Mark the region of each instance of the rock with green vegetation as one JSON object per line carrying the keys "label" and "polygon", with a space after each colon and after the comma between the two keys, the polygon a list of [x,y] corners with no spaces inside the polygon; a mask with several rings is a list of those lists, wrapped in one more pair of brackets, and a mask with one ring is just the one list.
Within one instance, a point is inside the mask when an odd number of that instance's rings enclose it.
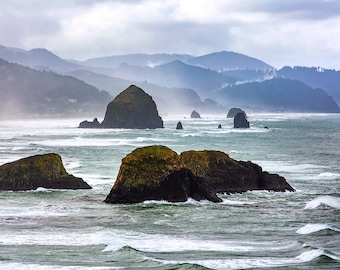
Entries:
{"label": "rock with green vegetation", "polygon": [[148,200],[164,200],[172,202],[178,202],[185,201],[190,197],[196,200],[208,200],[214,202],[221,202],[215,193],[239,193],[251,190],[288,191],[295,191],[282,176],[262,171],[260,166],[251,162],[237,161],[231,158],[224,152],[208,150],[200,151],[185,151],[179,155],[175,152],[167,147],[163,146],[148,146],[146,147],[138,148],[129,154],[123,159],[117,178],[113,187],[105,202],[110,203],[136,203]]}
{"label": "rock with green vegetation", "polygon": [[91,187],[82,179],[67,173],[63,165],[61,157],[58,154],[50,153],[49,154],[37,155],[25,158],[9,163],[4,164],[0,166],[0,190],[12,190],[16,191],[23,190],[34,190],[40,187],[55,189],[91,189]]}
{"label": "rock with green vegetation", "polygon": [[147,146],[149,147],[138,148],[129,154],[123,160],[117,178],[113,187],[105,202],[110,203],[136,203],[148,200],[164,200],[172,202],[181,202],[185,201],[190,197],[197,200],[209,200],[215,202],[221,201],[211,189],[204,183],[203,179],[195,175],[188,169],[181,166],[179,154],[164,146]]}
{"label": "rock with green vegetation", "polygon": [[134,85],[131,85],[125,90],[120,93],[113,101],[108,104],[104,119],[100,126],[103,128],[123,128],[150,129],[163,128],[163,122],[161,118],[158,114],[158,111],[156,105],[151,96],[146,93],[140,88]]}
{"label": "rock with green vegetation", "polygon": [[180,154],[182,166],[191,170],[196,175],[203,178],[205,182],[214,192],[221,193],[239,193],[251,190],[285,191],[295,191],[286,181],[285,178],[276,174],[271,174],[262,170],[260,166],[249,161],[237,161],[231,158],[224,152],[209,150],[205,150],[203,151],[186,151]]}

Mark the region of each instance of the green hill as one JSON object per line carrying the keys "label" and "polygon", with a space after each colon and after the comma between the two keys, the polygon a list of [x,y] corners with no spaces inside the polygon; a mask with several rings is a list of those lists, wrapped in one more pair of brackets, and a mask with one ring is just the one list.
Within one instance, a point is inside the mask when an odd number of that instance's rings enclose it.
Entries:
{"label": "green hill", "polygon": [[1,96],[0,107],[0,118],[13,117],[59,117],[80,116],[85,113],[89,114],[101,112],[102,113],[108,103],[112,98],[106,91],[100,91],[96,88],[70,76],[64,76],[51,72],[43,71],[39,71],[0,59],[0,92]]}

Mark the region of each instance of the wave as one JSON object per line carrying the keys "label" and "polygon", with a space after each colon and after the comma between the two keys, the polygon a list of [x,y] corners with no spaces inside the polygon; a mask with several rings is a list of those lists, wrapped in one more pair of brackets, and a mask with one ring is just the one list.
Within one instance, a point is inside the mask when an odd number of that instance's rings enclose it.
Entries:
{"label": "wave", "polygon": [[314,249],[312,250],[306,251],[297,256],[296,259],[299,262],[310,262],[314,261],[316,262],[322,260],[322,261],[326,260],[331,261],[340,261],[340,257],[339,256],[334,254],[335,253],[328,252],[322,249]]}
{"label": "wave", "polygon": [[340,232],[340,230],[336,228],[330,226],[326,224],[306,224],[306,225],[297,230],[296,233],[301,234],[310,234],[326,230],[328,230],[336,232]]}
{"label": "wave", "polygon": [[25,269],[28,270],[82,270],[86,269],[91,270],[91,269],[96,270],[105,270],[105,269],[109,270],[118,269],[122,269],[121,267],[117,267],[117,268],[109,266],[99,266],[101,267],[93,266],[85,266],[87,267],[81,266],[75,266],[77,265],[70,266],[60,265],[40,264],[28,263],[8,262],[4,261],[4,262],[0,261],[0,266],[1,270]]}
{"label": "wave", "polygon": [[339,209],[340,209],[340,198],[338,197],[336,197],[327,195],[325,196],[320,196],[313,200],[307,203],[304,209],[315,209],[322,205],[326,205],[332,208]]}
{"label": "wave", "polygon": [[333,173],[327,172],[325,173],[321,173],[316,177],[319,179],[324,179],[322,180],[331,179],[335,179],[340,178],[340,174]]}

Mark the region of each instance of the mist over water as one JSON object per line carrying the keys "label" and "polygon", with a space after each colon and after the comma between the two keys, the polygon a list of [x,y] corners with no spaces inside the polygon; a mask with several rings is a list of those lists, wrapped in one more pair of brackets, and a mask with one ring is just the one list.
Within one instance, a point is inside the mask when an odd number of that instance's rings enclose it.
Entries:
{"label": "mist over water", "polygon": [[[339,214],[340,148],[338,142],[340,134],[340,115],[331,114],[259,114],[249,115],[251,129],[233,129],[233,121],[224,115],[201,115],[203,119],[190,119],[188,115],[163,116],[165,129],[152,130],[100,129],[77,129],[80,119],[0,121],[0,164],[32,155],[53,152],[60,154],[67,171],[85,180],[92,186],[93,190],[53,190],[41,188],[33,191],[19,192],[0,191],[0,269],[197,269],[337,269],[340,265],[340,225]],[[264,170],[282,175],[298,191],[280,193],[257,191],[231,195],[219,194],[224,202],[216,204],[206,201],[198,202],[191,199],[183,203],[174,203],[151,201],[129,205],[112,205],[103,203],[115,180],[123,157],[136,148],[155,144],[166,145],[177,152],[210,149],[224,151],[237,160],[250,160],[262,166]],[[178,121],[182,122],[184,130],[175,130]]]}

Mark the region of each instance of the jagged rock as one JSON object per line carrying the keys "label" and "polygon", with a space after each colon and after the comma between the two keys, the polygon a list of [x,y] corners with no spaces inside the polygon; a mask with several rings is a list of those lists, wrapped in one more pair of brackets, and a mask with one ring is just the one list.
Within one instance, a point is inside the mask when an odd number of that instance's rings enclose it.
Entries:
{"label": "jagged rock", "polygon": [[222,201],[205,184],[202,178],[196,176],[189,170],[180,166],[180,158],[178,154],[172,150],[164,146],[147,146],[149,147],[138,148],[126,156],[123,160],[115,183],[110,193],[104,201],[108,203],[136,203],[148,200],[166,200],[172,202],[178,202],[185,201],[190,197],[200,201],[204,199],[216,202]]}
{"label": "jagged rock", "polygon": [[193,112],[192,110],[191,117],[193,119],[200,119],[201,117],[199,113],[198,112],[194,110]]}
{"label": "jagged rock", "polygon": [[206,150],[204,151],[188,151],[181,153],[181,162],[182,166],[188,168],[196,175],[203,178],[207,185],[215,192],[236,193],[245,192],[251,190],[287,191],[295,191],[286,181],[285,178],[276,174],[270,174],[267,172],[263,172],[260,166],[249,161],[237,161],[229,157],[225,152]]}
{"label": "jagged rock", "polygon": [[84,120],[86,121],[84,121],[79,124],[79,128],[101,128],[101,125],[97,119],[98,118],[94,118],[94,119],[91,123],[91,121]]}
{"label": "jagged rock", "polygon": [[247,115],[246,114],[242,109],[238,108],[231,108],[228,113],[227,116],[227,118],[233,118],[235,117],[237,113],[242,112],[244,113],[247,118]]}
{"label": "jagged rock", "polygon": [[183,128],[182,123],[179,121],[177,124],[176,129],[178,130],[182,130]]}
{"label": "jagged rock", "polygon": [[234,118],[234,128],[248,128],[250,127],[245,115],[243,112],[240,112],[236,114]]}
{"label": "jagged rock", "polygon": [[222,201],[216,196],[215,192],[235,193],[251,190],[294,191],[284,178],[278,175],[262,171],[260,166],[250,162],[238,161],[231,158],[225,153],[217,151],[187,151],[179,155],[172,150],[164,146],[149,146],[141,148],[137,148],[123,159],[116,181],[108,196],[106,197],[105,202],[110,203],[136,203],[148,200],[165,200],[173,202],[184,201],[191,197],[197,200],[201,200],[205,199],[214,202]]}
{"label": "jagged rock", "polygon": [[132,85],[118,95],[113,101],[108,104],[104,119],[101,125],[104,128],[129,128],[144,129],[148,128],[150,129],[163,128],[163,122],[161,118],[158,114],[156,105],[151,96],[146,93],[140,88],[134,85]]}
{"label": "jagged rock", "polygon": [[50,153],[51,154],[37,155],[28,157],[9,163],[0,166],[0,190],[33,190],[39,187],[58,189],[90,189],[91,187],[84,181],[80,178],[75,177],[72,175],[67,173],[63,165],[61,158],[58,154]]}

